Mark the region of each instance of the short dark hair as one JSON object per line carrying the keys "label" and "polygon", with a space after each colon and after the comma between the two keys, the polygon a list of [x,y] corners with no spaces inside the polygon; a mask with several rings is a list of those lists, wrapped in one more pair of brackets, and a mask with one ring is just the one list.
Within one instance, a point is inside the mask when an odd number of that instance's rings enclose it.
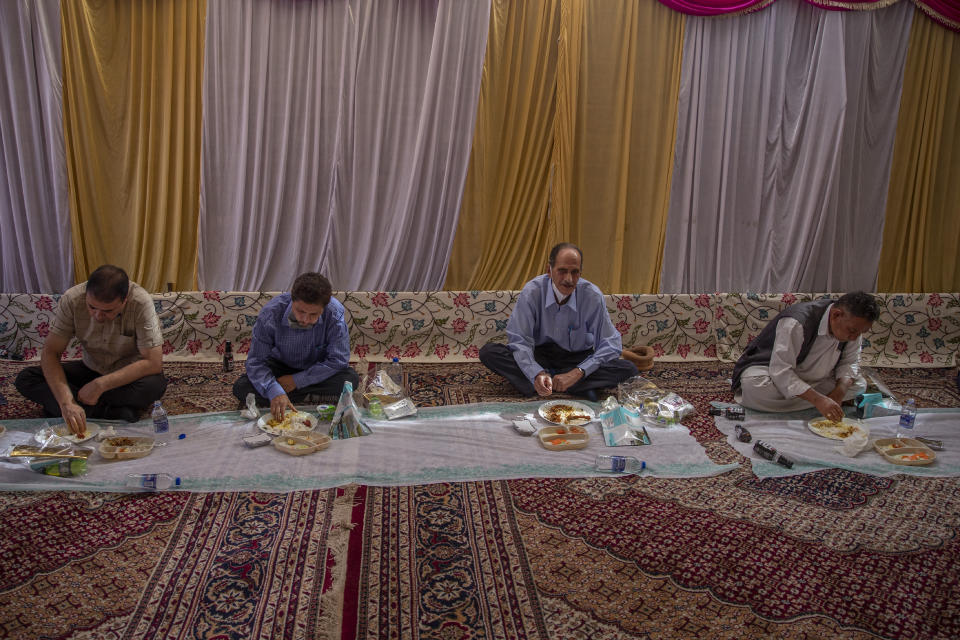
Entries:
{"label": "short dark hair", "polygon": [[872,323],[877,320],[880,314],[880,307],[873,295],[860,291],[856,291],[845,294],[838,299],[835,304],[849,313],[856,317],[865,319]]}
{"label": "short dark hair", "polygon": [[117,300],[124,301],[129,293],[129,279],[127,273],[121,268],[113,265],[105,264],[94,270],[90,275],[86,284],[86,293],[92,295],[94,299],[105,303]]}
{"label": "short dark hair", "polygon": [[559,252],[565,249],[573,249],[578,253],[581,263],[581,268],[582,270],[583,256],[581,250],[574,244],[567,242],[563,242],[557,244],[552,248],[548,258],[548,262],[551,268],[555,265],[556,259]]}
{"label": "short dark hair", "polygon": [[332,286],[328,279],[319,273],[313,272],[306,272],[296,277],[291,290],[292,301],[301,301],[313,305],[321,305],[326,307],[332,295]]}

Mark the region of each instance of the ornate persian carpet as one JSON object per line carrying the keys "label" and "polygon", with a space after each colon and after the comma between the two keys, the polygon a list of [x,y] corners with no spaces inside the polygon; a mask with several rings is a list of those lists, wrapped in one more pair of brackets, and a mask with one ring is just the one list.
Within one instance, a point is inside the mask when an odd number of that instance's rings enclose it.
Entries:
{"label": "ornate persian carpet", "polygon": [[[119,495],[104,493],[0,493],[0,637],[11,638],[835,638],[954,638],[960,636],[960,479],[873,476],[837,470],[759,481],[705,414],[710,400],[730,401],[728,364],[659,364],[645,376],[693,402],[700,412],[684,422],[716,463],[739,462],[739,469],[718,477],[676,480],[649,478],[532,479],[383,488],[356,486],[313,492]],[[407,388],[420,406],[522,399],[480,365],[406,365]],[[229,387],[238,372],[223,375],[214,364],[165,364],[171,383],[164,403],[175,413],[235,408]],[[921,407],[960,407],[953,369],[879,370],[892,391],[916,396]],[[7,398],[0,419],[39,416],[39,407],[19,398],[11,383],[22,364],[0,361],[0,392]]]}

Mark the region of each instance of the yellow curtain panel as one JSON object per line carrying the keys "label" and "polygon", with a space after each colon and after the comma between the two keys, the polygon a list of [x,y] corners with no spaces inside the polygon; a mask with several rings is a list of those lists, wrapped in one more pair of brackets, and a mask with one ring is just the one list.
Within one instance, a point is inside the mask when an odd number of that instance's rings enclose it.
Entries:
{"label": "yellow curtain panel", "polygon": [[682,52],[684,16],[657,3],[599,0],[560,0],[540,3],[494,2],[472,154],[447,281],[446,289],[517,289],[531,277],[545,270],[548,248],[558,241],[574,241],[584,250],[584,276],[608,292],[657,292],[669,197]]}
{"label": "yellow curtain panel", "polygon": [[197,242],[201,138],[201,92],[206,4],[204,0],[162,0],[146,2],[80,0],[61,3],[63,66],[64,133],[75,259],[75,279],[81,282],[98,265],[109,262],[125,268],[133,279],[151,291],[196,289]]}
{"label": "yellow curtain panel", "polygon": [[549,243],[547,222],[556,92],[557,40],[559,29],[559,2],[555,0],[539,2],[515,2],[511,0],[493,0],[486,55],[482,74],[474,139],[458,224],[445,285],[446,289],[517,289],[545,265]]}
{"label": "yellow curtain panel", "polygon": [[672,177],[685,16],[656,2],[590,0],[586,4],[584,44],[581,54],[569,215],[570,234],[584,251],[583,275],[607,293],[658,293]]}
{"label": "yellow curtain panel", "polygon": [[955,290],[960,280],[960,261],[957,257],[960,246],[960,150],[960,34],[943,28],[918,10],[914,16],[906,65],[885,219],[877,289],[881,292],[935,292]]}

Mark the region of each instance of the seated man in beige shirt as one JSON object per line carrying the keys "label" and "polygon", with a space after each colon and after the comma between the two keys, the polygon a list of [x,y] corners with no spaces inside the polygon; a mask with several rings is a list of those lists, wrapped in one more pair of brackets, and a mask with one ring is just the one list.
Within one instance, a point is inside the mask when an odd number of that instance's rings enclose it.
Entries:
{"label": "seated man in beige shirt", "polygon": [[[72,287],[62,295],[41,353],[41,366],[25,368],[16,379],[15,386],[22,395],[42,405],[47,417],[62,416],[73,433],[83,433],[87,418],[122,419],[131,422],[137,421],[145,409],[162,396],[167,384],[162,374],[162,337],[152,297],[140,285],[130,282],[124,269],[110,265],[103,265],[95,270],[86,282]],[[79,341],[83,352],[82,361],[61,361],[61,356],[74,336]]]}

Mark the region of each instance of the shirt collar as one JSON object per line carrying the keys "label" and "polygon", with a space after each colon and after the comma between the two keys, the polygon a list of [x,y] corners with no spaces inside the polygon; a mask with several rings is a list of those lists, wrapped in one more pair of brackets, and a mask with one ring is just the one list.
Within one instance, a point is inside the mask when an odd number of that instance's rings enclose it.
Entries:
{"label": "shirt collar", "polygon": [[[546,294],[544,308],[548,308],[552,306],[560,307],[557,300],[562,297],[549,275],[546,275],[547,282],[549,283],[547,296]],[[567,297],[567,301],[563,306],[569,307],[575,311],[577,307],[576,304],[576,299],[577,288],[575,287],[573,292]]]}
{"label": "shirt collar", "polygon": [[829,319],[830,313],[834,305],[832,304],[828,306],[821,319],[818,330],[818,336],[822,336],[835,337],[830,334],[829,327]]}
{"label": "shirt collar", "polygon": [[282,322],[287,328],[295,330],[304,331],[313,330],[320,324],[320,320],[314,325],[309,327],[305,327],[293,324],[294,320],[293,316],[292,299],[287,304],[282,318]]}
{"label": "shirt collar", "polygon": [[561,304],[570,296],[568,295],[566,296],[562,293],[551,279],[550,281],[553,292],[557,301]]}

